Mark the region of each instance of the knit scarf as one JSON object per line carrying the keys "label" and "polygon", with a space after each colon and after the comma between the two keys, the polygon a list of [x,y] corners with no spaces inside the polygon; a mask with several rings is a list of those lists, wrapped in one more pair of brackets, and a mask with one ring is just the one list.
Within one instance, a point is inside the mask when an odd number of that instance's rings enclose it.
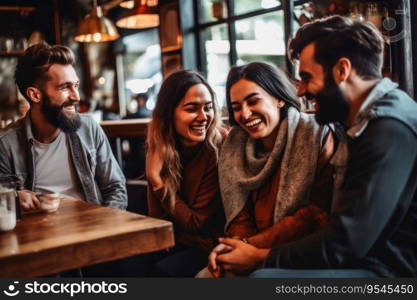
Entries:
{"label": "knit scarf", "polygon": [[322,142],[328,131],[328,127],[321,127],[315,121],[313,116],[298,112],[295,108],[290,108],[286,118],[280,122],[276,140],[271,152],[261,153],[256,140],[252,139],[245,131],[238,126],[233,127],[222,147],[219,159],[219,177],[221,194],[226,216],[226,230],[234,218],[240,213],[249,197],[250,193],[269,183],[273,177],[279,165],[281,165],[280,178],[274,213],[274,223],[278,222],[284,217],[292,213],[300,207],[307,204],[309,197],[310,189],[314,179]]}

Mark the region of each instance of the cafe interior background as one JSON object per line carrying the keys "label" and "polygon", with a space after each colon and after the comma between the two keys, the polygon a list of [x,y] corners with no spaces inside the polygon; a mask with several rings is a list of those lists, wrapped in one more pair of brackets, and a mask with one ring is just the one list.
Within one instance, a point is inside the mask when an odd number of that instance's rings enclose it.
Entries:
{"label": "cafe interior background", "polygon": [[[129,199],[139,198],[146,199],[146,182],[143,176],[144,165],[143,144],[149,119],[123,119],[137,109],[138,103],[133,99],[137,94],[146,93],[149,97],[145,107],[151,111],[155,103],[156,95],[163,79],[177,69],[194,69],[204,74],[216,92],[218,102],[223,106],[226,75],[231,66],[244,64],[253,61],[265,61],[281,67],[296,81],[296,67],[291,64],[286,55],[286,42],[301,25],[316,18],[333,14],[340,14],[373,22],[387,38],[383,72],[401,85],[399,86],[416,99],[417,95],[417,60],[417,3],[411,0],[363,1],[323,0],[308,1],[280,0],[139,0],[132,1],[112,0],[1,0],[0,7],[0,129],[20,117],[19,111],[24,105],[23,97],[19,95],[13,77],[15,65],[18,58],[28,46],[43,40],[51,44],[62,44],[68,46],[76,53],[77,59],[76,69],[81,81],[80,93],[86,112],[91,114],[102,126],[110,140],[117,159],[127,176]],[[137,202],[129,201],[129,210],[146,215],[146,201]],[[135,147],[141,147],[142,154],[135,153]],[[306,111],[311,108],[305,105]]]}

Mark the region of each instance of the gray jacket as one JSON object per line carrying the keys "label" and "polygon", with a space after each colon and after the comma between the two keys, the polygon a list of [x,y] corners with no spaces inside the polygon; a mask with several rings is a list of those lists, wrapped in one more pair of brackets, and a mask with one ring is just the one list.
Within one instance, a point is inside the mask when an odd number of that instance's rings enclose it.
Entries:
{"label": "gray jacket", "polygon": [[[124,176],[112,153],[108,140],[101,128],[95,121],[88,116],[80,115],[82,124],[77,132],[67,134],[69,141],[69,145],[72,161],[86,201],[90,203],[99,205],[110,206],[114,208],[125,209],[127,205],[127,195]],[[0,130],[0,177],[17,176],[26,189],[33,190],[35,183],[34,173],[35,165],[33,143],[34,138],[32,131],[30,118],[28,113],[26,117],[12,124],[5,129]]]}

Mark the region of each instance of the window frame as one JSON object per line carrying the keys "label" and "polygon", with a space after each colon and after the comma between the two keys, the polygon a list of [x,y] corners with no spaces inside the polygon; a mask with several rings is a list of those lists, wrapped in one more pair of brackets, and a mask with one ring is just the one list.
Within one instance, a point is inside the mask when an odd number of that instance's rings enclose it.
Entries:
{"label": "window frame", "polygon": [[[193,10],[194,8],[195,19],[194,17],[195,22],[193,27],[193,31],[196,36],[196,40],[198,44],[196,48],[200,50],[193,54],[198,56],[196,68],[205,75],[207,76],[207,57],[202,36],[203,31],[211,27],[224,24],[226,25],[230,44],[229,61],[231,66],[236,64],[238,57],[236,46],[236,22],[254,17],[259,16],[273,12],[283,11],[284,15],[284,28],[285,30],[284,35],[287,40],[292,33],[290,24],[292,23],[292,19],[290,10],[292,6],[304,1],[280,0],[281,4],[273,8],[259,9],[241,14],[237,15],[234,15],[234,4],[235,0],[225,0],[224,2],[227,7],[227,16],[223,19],[217,20],[215,21],[201,22],[202,8],[201,2],[206,0],[195,0]],[[288,70],[291,70],[291,64],[288,60],[286,66]]]}

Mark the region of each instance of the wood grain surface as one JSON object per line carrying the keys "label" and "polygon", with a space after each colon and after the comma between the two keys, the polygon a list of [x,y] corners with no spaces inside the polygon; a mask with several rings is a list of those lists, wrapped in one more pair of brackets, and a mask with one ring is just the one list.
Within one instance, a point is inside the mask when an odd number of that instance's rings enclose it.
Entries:
{"label": "wood grain surface", "polygon": [[81,201],[62,199],[59,209],[53,213],[45,213],[41,212],[24,215],[13,231],[5,232],[0,232],[0,277],[30,277],[41,276],[89,265],[121,258],[137,254],[150,252],[164,249],[174,246],[172,223],[120,210],[94,205]]}
{"label": "wood grain surface", "polygon": [[100,124],[106,134],[108,138],[125,137],[134,136],[145,137],[147,133],[147,128],[149,123],[151,119],[149,118],[145,118],[141,119],[132,119],[116,121],[104,121],[100,122]]}

